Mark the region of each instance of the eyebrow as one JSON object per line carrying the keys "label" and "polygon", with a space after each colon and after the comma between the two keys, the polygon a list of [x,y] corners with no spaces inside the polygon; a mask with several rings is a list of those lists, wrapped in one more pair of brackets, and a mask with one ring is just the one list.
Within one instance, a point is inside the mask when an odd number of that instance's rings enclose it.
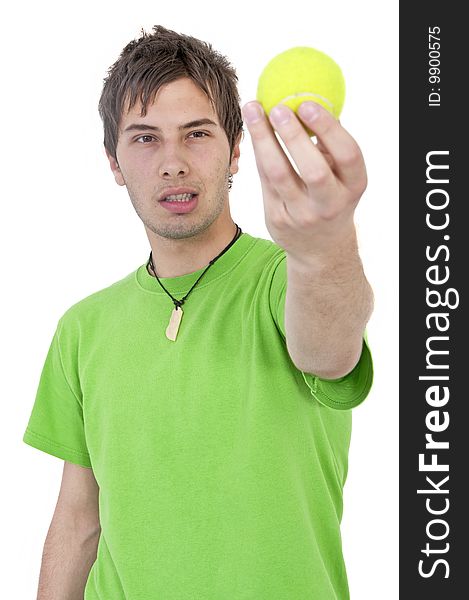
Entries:
{"label": "eyebrow", "polygon": [[[124,132],[131,131],[149,131],[162,132],[161,128],[154,126],[142,123],[134,123],[127,126],[124,130]],[[179,130],[183,130],[204,125],[209,125],[218,126],[215,122],[210,119],[206,118],[201,119],[193,120],[178,127]]]}

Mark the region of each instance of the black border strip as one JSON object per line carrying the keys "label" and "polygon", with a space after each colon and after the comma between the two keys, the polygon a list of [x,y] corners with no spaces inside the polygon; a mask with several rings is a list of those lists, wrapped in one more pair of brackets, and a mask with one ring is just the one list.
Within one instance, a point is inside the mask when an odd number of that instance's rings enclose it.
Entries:
{"label": "black border strip", "polygon": [[469,397],[464,379],[465,373],[469,371],[466,344],[469,328],[464,322],[467,304],[467,281],[469,274],[469,212],[465,206],[469,201],[464,179],[469,169],[467,144],[467,99],[463,93],[468,77],[468,55],[463,15],[456,2],[430,2],[412,6],[401,4],[400,13],[400,340],[400,598],[422,598],[426,600],[457,599],[467,596],[466,577],[468,526],[466,489],[469,478]]}

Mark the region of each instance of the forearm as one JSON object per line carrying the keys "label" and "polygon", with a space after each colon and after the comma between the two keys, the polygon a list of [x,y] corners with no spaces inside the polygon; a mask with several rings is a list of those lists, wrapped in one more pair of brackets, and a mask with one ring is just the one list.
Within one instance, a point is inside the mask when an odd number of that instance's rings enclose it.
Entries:
{"label": "forearm", "polygon": [[91,531],[87,534],[78,534],[70,532],[53,520],[45,541],[39,579],[37,600],[83,600],[86,582],[92,565],[96,559],[99,536],[99,531]]}
{"label": "forearm", "polygon": [[314,255],[298,259],[287,254],[287,287],[285,311],[285,324],[287,348],[294,364],[302,370],[327,379],[334,379],[344,375],[351,371],[358,361],[361,353],[364,329],[373,309],[373,292],[364,274],[362,264],[358,251],[354,229],[348,238],[323,255]]}

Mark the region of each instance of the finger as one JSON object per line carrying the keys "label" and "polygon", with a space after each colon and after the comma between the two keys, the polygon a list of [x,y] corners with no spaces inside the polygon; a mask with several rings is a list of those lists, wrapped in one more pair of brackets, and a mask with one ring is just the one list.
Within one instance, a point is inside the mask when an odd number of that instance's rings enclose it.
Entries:
{"label": "finger", "polygon": [[342,126],[338,120],[319,104],[309,101],[301,104],[298,110],[299,117],[317,136],[319,142],[327,149],[334,161],[334,169],[337,175],[346,187],[355,187],[366,181],[366,170],[364,160],[360,148],[352,136]]}
{"label": "finger", "polygon": [[280,200],[286,196],[296,195],[302,186],[302,182],[280,144],[260,104],[253,101],[245,105],[242,110],[244,118],[250,133],[257,165],[261,179],[277,191]]}
{"label": "finger", "polygon": [[316,144],[316,148],[321,151],[322,156],[324,157],[332,171],[337,175],[335,172],[334,167],[334,162],[333,158],[329,152],[327,150],[320,140],[317,140]]}
{"label": "finger", "polygon": [[316,199],[320,199],[323,194],[328,195],[327,190],[336,185],[335,176],[322,152],[317,148],[292,110],[283,104],[279,104],[273,108],[270,114],[270,119],[283,141],[297,166],[302,179],[306,185],[313,193]]}

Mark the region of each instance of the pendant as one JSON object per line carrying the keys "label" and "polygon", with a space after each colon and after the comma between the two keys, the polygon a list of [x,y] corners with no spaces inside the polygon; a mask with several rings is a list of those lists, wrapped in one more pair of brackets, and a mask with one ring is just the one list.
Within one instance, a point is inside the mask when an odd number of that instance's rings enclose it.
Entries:
{"label": "pendant", "polygon": [[166,330],[166,337],[170,340],[175,341],[177,336],[180,324],[183,314],[182,307],[175,307],[172,312],[168,326]]}

